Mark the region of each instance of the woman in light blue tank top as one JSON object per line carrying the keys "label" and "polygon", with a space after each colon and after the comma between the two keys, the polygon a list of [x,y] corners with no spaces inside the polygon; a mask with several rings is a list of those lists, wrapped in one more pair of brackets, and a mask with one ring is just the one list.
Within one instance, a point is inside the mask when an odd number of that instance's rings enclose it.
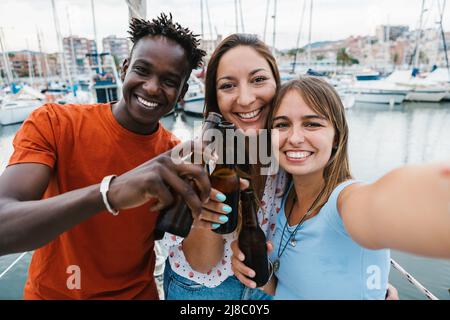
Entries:
{"label": "woman in light blue tank top", "polygon": [[[275,275],[263,289],[278,299],[385,299],[390,261],[388,247],[421,255],[450,258],[450,178],[447,173],[449,164],[432,164],[399,168],[391,172],[372,184],[363,184],[352,180],[347,153],[348,129],[343,106],[337,93],[326,81],[312,77],[304,77],[284,84],[275,100],[275,105],[269,116],[269,125],[272,129],[272,144],[280,165],[291,177],[278,215],[275,235],[268,245]],[[251,277],[254,272],[243,264],[245,258],[235,242],[232,246],[233,252],[233,270],[240,281],[250,287],[256,286]]]}

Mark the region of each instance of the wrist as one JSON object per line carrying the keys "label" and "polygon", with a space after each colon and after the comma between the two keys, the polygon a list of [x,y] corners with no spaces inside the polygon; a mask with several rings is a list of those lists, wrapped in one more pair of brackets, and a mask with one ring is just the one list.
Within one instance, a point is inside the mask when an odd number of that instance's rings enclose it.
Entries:
{"label": "wrist", "polygon": [[115,216],[119,214],[119,212],[113,205],[110,201],[110,188],[111,182],[118,176],[114,175],[110,175],[105,177],[104,177],[100,185],[100,191],[104,205],[106,210]]}

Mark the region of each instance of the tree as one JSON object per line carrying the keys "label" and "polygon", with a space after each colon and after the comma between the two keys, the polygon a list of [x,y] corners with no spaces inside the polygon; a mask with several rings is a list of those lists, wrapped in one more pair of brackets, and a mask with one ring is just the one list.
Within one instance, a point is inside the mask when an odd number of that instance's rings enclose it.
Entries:
{"label": "tree", "polygon": [[336,61],[337,65],[342,65],[343,67],[347,65],[359,64],[359,60],[351,56],[347,53],[346,48],[340,48],[337,53]]}

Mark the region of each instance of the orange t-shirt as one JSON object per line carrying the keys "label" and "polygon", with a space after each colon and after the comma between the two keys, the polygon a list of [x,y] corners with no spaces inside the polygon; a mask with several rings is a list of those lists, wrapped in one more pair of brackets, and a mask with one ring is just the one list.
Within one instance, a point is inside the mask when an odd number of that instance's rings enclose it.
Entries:
{"label": "orange t-shirt", "polygon": [[[129,210],[122,210],[117,217],[105,211],[101,212],[57,237],[57,238],[34,252],[24,292],[24,299],[159,299],[153,275],[155,261],[153,231],[158,214],[148,211],[149,204]],[[150,135],[139,135],[125,129],[115,119],[112,113],[110,104],[68,105],[46,104],[33,112],[17,133],[13,141],[14,152],[9,161],[9,165],[21,163],[39,163],[47,165],[53,169],[53,174],[43,198],[47,198],[91,185],[100,183],[103,177],[113,174],[119,175],[172,148],[178,143],[177,139],[160,124],[158,130]]]}

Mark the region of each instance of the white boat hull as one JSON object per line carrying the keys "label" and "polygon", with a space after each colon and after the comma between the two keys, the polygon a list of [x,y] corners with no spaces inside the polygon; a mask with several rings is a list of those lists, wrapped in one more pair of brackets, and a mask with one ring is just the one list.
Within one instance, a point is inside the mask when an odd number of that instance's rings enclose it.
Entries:
{"label": "white boat hull", "polygon": [[43,104],[43,102],[38,100],[19,100],[15,101],[4,101],[0,107],[0,125],[6,125],[23,122],[27,118],[31,112]]}
{"label": "white boat hull", "polygon": [[405,99],[409,101],[413,101],[434,102],[439,102],[445,98],[448,94],[447,92],[443,91],[436,92],[430,91],[418,91],[414,90],[410,92],[409,92],[406,97]]}
{"label": "white boat hull", "polygon": [[389,92],[366,91],[365,91],[360,91],[358,92],[354,92],[355,100],[357,102],[371,103],[384,104],[401,104],[404,100],[407,94],[403,93]]}

